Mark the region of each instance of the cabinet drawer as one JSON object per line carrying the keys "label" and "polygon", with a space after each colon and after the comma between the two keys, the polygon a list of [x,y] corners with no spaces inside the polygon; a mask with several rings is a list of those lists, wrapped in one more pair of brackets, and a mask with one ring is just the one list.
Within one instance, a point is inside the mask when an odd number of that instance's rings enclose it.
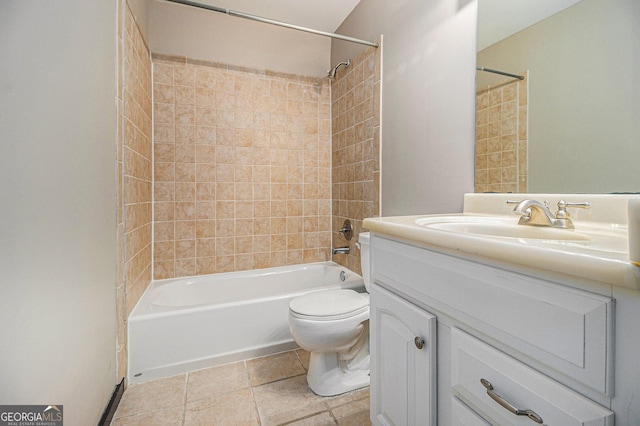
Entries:
{"label": "cabinet drawer", "polygon": [[613,320],[613,300],[605,297],[535,278],[374,236],[372,240],[372,274],[374,281],[403,293],[459,320],[522,354],[522,361],[538,366],[547,366],[559,373],[606,395],[613,396],[612,376],[613,370],[612,354]]}
{"label": "cabinet drawer", "polygon": [[457,426],[491,426],[487,422],[471,409],[463,403],[456,397],[452,397],[452,414],[453,424]]}
{"label": "cabinet drawer", "polygon": [[[458,329],[453,328],[451,344],[452,348],[451,355],[452,368],[451,373],[451,383],[454,393],[488,419],[494,424],[505,425],[534,425],[535,421],[525,415],[512,414],[489,395],[488,388],[518,409],[532,411],[531,417],[539,416],[545,425],[573,426],[578,425],[613,425],[613,413],[603,407],[567,388],[479,340]],[[481,378],[489,382],[490,386],[482,383]]]}

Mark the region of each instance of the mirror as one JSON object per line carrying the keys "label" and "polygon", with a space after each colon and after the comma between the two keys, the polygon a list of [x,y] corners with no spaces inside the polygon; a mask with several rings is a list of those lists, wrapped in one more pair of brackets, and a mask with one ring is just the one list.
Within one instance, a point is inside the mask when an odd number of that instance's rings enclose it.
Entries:
{"label": "mirror", "polygon": [[477,71],[476,191],[511,192],[579,193],[640,192],[640,42],[640,4],[635,0],[618,0],[614,3],[603,0],[478,0],[478,66],[525,75],[524,81]]}

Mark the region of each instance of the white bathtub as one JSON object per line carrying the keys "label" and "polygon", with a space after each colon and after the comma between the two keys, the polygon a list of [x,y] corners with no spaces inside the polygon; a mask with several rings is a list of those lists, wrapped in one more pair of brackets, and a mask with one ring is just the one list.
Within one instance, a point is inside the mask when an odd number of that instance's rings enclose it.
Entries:
{"label": "white bathtub", "polygon": [[[288,307],[290,299],[302,294],[330,289],[349,288],[363,292],[364,286],[361,276],[332,262],[324,262],[265,269],[153,281],[149,286],[131,313],[128,322],[128,359],[129,383],[135,383],[178,374],[244,359],[276,353],[297,347],[290,334],[288,326]],[[342,271],[345,279],[341,280]]]}

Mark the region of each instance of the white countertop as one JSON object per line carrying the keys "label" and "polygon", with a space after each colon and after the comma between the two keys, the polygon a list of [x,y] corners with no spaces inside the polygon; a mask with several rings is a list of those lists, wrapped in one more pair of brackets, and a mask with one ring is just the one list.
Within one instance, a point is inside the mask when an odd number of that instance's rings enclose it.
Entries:
{"label": "white countertop", "polygon": [[[484,263],[489,263],[494,260],[502,265],[520,266],[532,271],[538,270],[542,273],[556,273],[571,277],[640,290],[640,268],[630,263],[628,257],[627,204],[630,197],[639,195],[569,194],[465,194],[463,213],[372,218],[365,219],[363,226],[377,234],[418,244],[430,249],[477,260]],[[451,231],[418,224],[489,218],[495,218],[510,224],[517,224],[519,218],[512,213],[513,206],[506,205],[506,200],[524,200],[522,199],[549,200],[552,212],[560,199],[570,202],[589,202],[592,206],[590,210],[570,209],[577,233],[589,235],[590,241],[503,237]]]}

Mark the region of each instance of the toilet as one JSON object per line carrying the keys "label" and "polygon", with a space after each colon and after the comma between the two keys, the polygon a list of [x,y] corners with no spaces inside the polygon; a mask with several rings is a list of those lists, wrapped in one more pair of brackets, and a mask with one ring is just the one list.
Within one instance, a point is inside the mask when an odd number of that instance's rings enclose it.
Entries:
{"label": "toilet", "polygon": [[[311,293],[292,299],[289,306],[289,327],[292,335],[298,345],[310,353],[310,357],[307,381],[311,390],[321,396],[332,396],[369,386],[369,294],[347,289]],[[358,235],[361,248],[361,263],[365,288],[369,291],[370,268],[369,233],[362,233]]]}

